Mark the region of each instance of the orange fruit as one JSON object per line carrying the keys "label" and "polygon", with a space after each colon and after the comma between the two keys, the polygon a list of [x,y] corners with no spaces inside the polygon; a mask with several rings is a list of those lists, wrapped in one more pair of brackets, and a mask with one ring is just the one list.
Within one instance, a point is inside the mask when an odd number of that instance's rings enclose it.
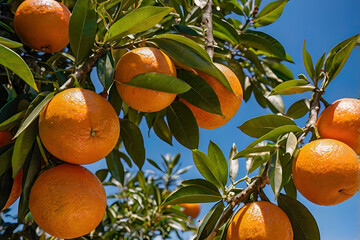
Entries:
{"label": "orange fruit", "polygon": [[199,203],[185,203],[181,204],[177,204],[180,206],[184,208],[183,211],[187,216],[190,216],[195,219],[199,214],[200,212],[201,207]]}
{"label": "orange fruit", "polygon": [[13,136],[9,130],[3,130],[5,131],[0,131],[0,147],[2,147],[6,145],[11,142],[11,141],[13,137]]}
{"label": "orange fruit", "polygon": [[231,222],[228,229],[226,239],[229,240],[293,240],[293,232],[290,220],[283,210],[274,204],[264,201],[259,201],[246,204],[236,213]]}
{"label": "orange fruit", "polygon": [[53,155],[61,160],[71,163],[78,164],[89,164],[97,161],[103,158],[109,154],[117,143],[119,137],[120,127],[118,116],[109,102],[97,93],[89,90],[77,88],[71,88],[58,93],[44,108],[40,114],[39,121],[39,135],[46,149]]}
{"label": "orange fruit", "polygon": [[215,63],[216,67],[224,74],[228,81],[234,93],[234,94],[227,90],[224,85],[215,78],[205,73],[198,71],[197,74],[202,78],[212,87],[216,94],[219,100],[222,113],[225,116],[223,117],[219,115],[207,112],[193,105],[182,99],[182,100],[190,109],[194,115],[196,119],[199,126],[206,129],[213,129],[218,128],[224,125],[235,115],[238,110],[240,106],[242,101],[243,93],[241,85],[236,75],[231,69],[226,66],[221,64]]}
{"label": "orange fruit", "polygon": [[348,98],[344,98],[336,101],[327,107],[321,114],[318,120],[316,125],[322,138],[327,138],[336,139],[345,143],[351,147],[358,154],[360,154],[360,100]]}
{"label": "orange fruit", "polygon": [[57,52],[66,47],[69,42],[69,22],[71,13],[65,5],[54,0],[26,0],[20,4],[15,13],[14,20],[14,29],[21,41],[32,48],[42,52],[49,53]]}
{"label": "orange fruit", "polygon": [[21,169],[15,177],[13,183],[9,198],[8,199],[5,205],[1,211],[2,211],[6,209],[12,205],[20,196],[22,192],[22,185],[23,173],[23,169]]}
{"label": "orange fruit", "polygon": [[104,188],[98,178],[88,170],[81,166],[64,163],[49,169],[40,174],[31,189],[29,200],[29,205],[30,211],[35,221],[44,231],[57,238],[76,238],[87,234],[97,227],[101,221],[105,213],[106,207],[106,196]]}
{"label": "orange fruit", "polygon": [[[134,109],[144,112],[154,112],[162,110],[171,104],[175,98],[176,94],[162,92],[120,84],[130,81],[136,75],[152,72],[167,74],[176,77],[176,69],[174,64],[167,55],[158,49],[147,47],[142,47],[130,51],[123,55],[116,66],[115,75],[116,86],[119,93],[124,102]],[[149,80],[155,82],[156,82],[156,78],[154,78]]]}
{"label": "orange fruit", "polygon": [[293,180],[296,187],[303,196],[313,203],[326,206],[338,204],[350,198],[357,192],[360,187],[360,167],[359,158],[355,152],[346,144],[337,140],[331,139],[319,139],[306,144],[299,150],[298,155],[294,158],[292,168]]}

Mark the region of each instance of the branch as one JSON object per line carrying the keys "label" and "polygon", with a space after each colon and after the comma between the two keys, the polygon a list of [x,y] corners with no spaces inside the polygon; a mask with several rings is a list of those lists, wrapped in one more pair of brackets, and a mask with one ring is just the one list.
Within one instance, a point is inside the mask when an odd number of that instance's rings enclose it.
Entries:
{"label": "branch", "polygon": [[75,79],[82,79],[88,72],[92,70],[92,69],[97,63],[98,58],[105,53],[107,49],[102,47],[102,48],[97,49],[78,69],[77,67],[75,71],[71,76],[59,89],[61,91],[66,89],[72,87],[73,83],[74,83]]}
{"label": "branch", "polygon": [[204,9],[204,10],[202,18],[202,23],[204,24],[205,30],[205,46],[206,50],[209,55],[211,59],[213,59],[214,51],[214,47],[216,43],[213,36],[213,32],[212,13],[212,7],[213,5],[212,0],[208,0],[208,1]]}

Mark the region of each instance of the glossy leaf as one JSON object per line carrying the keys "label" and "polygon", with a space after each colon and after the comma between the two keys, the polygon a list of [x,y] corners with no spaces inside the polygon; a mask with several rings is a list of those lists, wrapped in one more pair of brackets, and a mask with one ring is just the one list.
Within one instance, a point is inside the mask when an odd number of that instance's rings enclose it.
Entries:
{"label": "glossy leaf", "polygon": [[286,153],[290,155],[291,156],[292,156],[297,147],[298,143],[298,140],[296,136],[291,132],[290,132],[287,138],[286,145]]}
{"label": "glossy leaf", "polygon": [[214,143],[211,140],[208,147],[208,155],[210,160],[215,164],[217,170],[218,169],[220,173],[220,174],[218,178],[219,183],[221,183],[223,187],[225,187],[227,183],[228,173],[228,168],[227,161],[222,151],[219,147],[219,146]]}
{"label": "glossy leaf", "polygon": [[179,95],[188,102],[195,106],[208,112],[221,115],[221,109],[219,100],[215,92],[211,86],[203,79],[199,76],[191,72],[183,70],[178,70],[178,78],[183,80],[191,86],[190,90]]}
{"label": "glossy leaf", "polygon": [[266,26],[276,21],[281,15],[286,4],[287,4],[288,0],[277,0],[279,1],[275,1],[268,4],[258,13],[254,19],[254,27]]}
{"label": "glossy leaf", "polygon": [[111,87],[109,93],[108,101],[110,102],[117,114],[118,115],[120,114],[122,106],[122,102],[123,102],[117,90],[115,82]]}
{"label": "glossy leaf", "polygon": [[25,111],[20,111],[22,112],[17,113],[8,119],[3,122],[0,123],[0,131],[4,131],[4,130],[8,129],[23,119],[25,115]]}
{"label": "glossy leaf", "polygon": [[239,168],[239,160],[238,162],[237,158],[234,158],[238,153],[237,147],[236,146],[234,142],[230,151],[229,158],[229,176],[232,182],[234,182],[237,176]]}
{"label": "glossy leaf", "polygon": [[233,158],[234,159],[240,158],[242,157],[246,157],[252,154],[257,153],[265,153],[273,151],[277,148],[273,146],[258,146],[256,147],[246,148],[243,150],[237,153]]}
{"label": "glossy leaf", "polygon": [[212,161],[210,159],[206,154],[198,150],[193,150],[192,154],[195,165],[202,176],[207,180],[213,184],[218,187],[222,187],[220,176],[220,170],[216,168],[216,164]]}
{"label": "glossy leaf", "polygon": [[289,118],[285,116],[270,114],[261,116],[248,120],[239,127],[238,127],[241,131],[249,136],[257,138],[262,136],[272,130],[278,127],[285,125],[297,125],[294,121]]}
{"label": "glossy leaf", "polygon": [[278,150],[276,153],[276,154],[272,160],[272,162],[270,166],[269,175],[269,181],[275,196],[275,200],[276,200],[279,194],[282,187],[283,169],[280,161],[280,154]]}
{"label": "glossy leaf", "polygon": [[314,67],[311,56],[310,55],[306,49],[305,45],[306,41],[306,39],[303,44],[303,60],[305,68],[308,74],[311,79],[314,79]]}
{"label": "glossy leaf", "polygon": [[281,63],[274,62],[266,60],[267,59],[262,59],[269,67],[276,76],[281,79],[285,81],[291,80],[295,78],[294,77],[291,71],[288,67]]}
{"label": "glossy leaf", "polygon": [[99,169],[101,170],[97,170],[95,174],[96,174],[96,175],[102,183],[106,178],[109,172],[109,170],[107,169]]}
{"label": "glossy leaf", "polygon": [[78,0],[76,3],[72,12],[69,24],[69,33],[70,45],[77,62],[87,56],[91,50],[94,44],[97,28],[97,15],[94,9],[91,1],[85,0]]}
{"label": "glossy leaf", "polygon": [[280,194],[278,198],[278,206],[286,213],[289,218],[292,225],[293,230],[294,234],[294,240],[302,240],[307,239],[316,240],[320,240],[320,235],[318,227],[316,221],[308,209],[302,204],[298,201],[288,196]]}
{"label": "glossy leaf", "polygon": [[123,184],[124,182],[124,176],[125,174],[123,164],[122,164],[119,156],[117,156],[117,150],[113,150],[111,153],[106,156],[106,161],[107,167],[111,174],[111,176]]}
{"label": "glossy leaf", "polygon": [[154,123],[153,128],[154,131],[157,136],[164,141],[169,144],[172,145],[172,133],[169,128],[167,124],[163,118],[157,118]]}
{"label": "glossy leaf", "polygon": [[310,103],[309,99],[303,99],[296,102],[290,106],[286,113],[286,115],[294,119],[296,119],[300,118],[304,116],[309,112],[310,108]]}
{"label": "glossy leaf", "polygon": [[284,189],[287,195],[295,199],[297,198],[297,191],[296,186],[295,186],[292,178],[291,178],[288,183],[284,185]]}
{"label": "glossy leaf", "polygon": [[202,221],[199,227],[198,228],[197,237],[194,239],[205,239],[209,236],[216,224],[224,210],[224,204],[221,200],[220,202],[216,203],[205,216]]}
{"label": "glossy leaf", "polygon": [[9,48],[18,48],[23,46],[23,44],[18,42],[16,42],[6,38],[0,36],[0,45],[2,45]]}
{"label": "glossy leaf", "polygon": [[188,91],[192,88],[188,84],[180,79],[167,74],[158,73],[154,72],[148,72],[150,73],[139,74],[132,78],[129,82],[121,83],[122,84],[153,90],[163,92],[177,94],[183,93]]}
{"label": "glossy leaf", "polygon": [[278,85],[271,91],[271,95],[275,94],[288,95],[294,94],[301,93],[314,90],[316,88],[312,85],[308,85],[310,84],[305,80],[291,80],[282,83]]}
{"label": "glossy leaf", "polygon": [[106,51],[108,52],[98,59],[97,72],[97,74],[101,83],[102,83],[103,87],[107,90],[110,88],[114,81],[114,61],[112,55],[110,51]]}
{"label": "glossy leaf", "polygon": [[173,135],[178,142],[184,146],[190,149],[194,149],[198,148],[199,140],[199,131],[198,126],[196,120],[191,111],[186,105],[180,102],[174,102],[167,108],[167,112],[166,116],[169,127]]}
{"label": "glossy leaf", "polygon": [[221,39],[233,45],[239,44],[239,33],[236,31],[232,25],[228,23],[225,19],[221,18],[216,15],[213,15],[213,31],[214,37]]}
{"label": "glossy leaf", "polygon": [[325,58],[326,50],[318,60],[315,66],[314,72],[315,76],[314,76],[316,80],[318,80],[321,73],[321,71],[324,65],[325,59]]}
{"label": "glossy leaf", "polygon": [[166,15],[170,13],[173,9],[168,7],[145,6],[137,9],[124,16],[117,21],[113,24],[111,26],[107,32],[105,36],[105,41],[108,42],[118,39],[124,36],[141,32],[145,31],[151,28],[161,21]]}
{"label": "glossy leaf", "polygon": [[145,150],[143,138],[140,130],[137,125],[132,122],[129,120],[125,119],[121,119],[120,122],[120,134],[127,152],[136,165],[141,169],[144,163],[145,159]]}
{"label": "glossy leaf", "polygon": [[17,75],[23,80],[31,87],[38,92],[39,91],[36,85],[33,75],[25,61],[15,52],[7,47],[4,46],[0,44],[0,64],[9,69]]}
{"label": "glossy leaf", "polygon": [[198,185],[203,186],[209,189],[211,189],[216,192],[218,192],[218,188],[215,185],[208,181],[204,179],[187,179],[189,180],[184,180],[181,184],[181,186],[186,187],[184,186],[189,186]]}

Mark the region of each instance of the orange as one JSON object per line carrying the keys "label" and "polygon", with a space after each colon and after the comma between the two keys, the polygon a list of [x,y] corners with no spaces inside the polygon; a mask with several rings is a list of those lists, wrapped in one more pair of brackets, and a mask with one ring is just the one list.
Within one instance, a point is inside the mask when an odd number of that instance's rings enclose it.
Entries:
{"label": "orange", "polygon": [[23,173],[23,169],[21,169],[15,177],[13,183],[13,185],[11,190],[10,195],[5,205],[1,211],[6,209],[12,205],[20,196],[22,192],[22,185]]}
{"label": "orange", "polygon": [[39,119],[39,135],[45,147],[51,154],[60,159],[67,162],[77,164],[89,164],[97,161],[103,158],[109,154],[117,143],[119,137],[120,127],[118,116],[109,102],[97,93],[89,90],[77,88],[71,88],[58,93],[44,108],[41,113]]}
{"label": "orange", "polygon": [[2,147],[6,145],[11,142],[11,141],[13,137],[13,136],[9,130],[3,130],[5,131],[0,131],[0,147]]}
{"label": "orange", "polygon": [[65,163],[49,169],[40,174],[31,189],[29,200],[29,205],[30,211],[35,221],[44,231],[57,238],[76,238],[87,234],[97,227],[101,221],[105,213],[106,207],[106,196],[105,191],[101,183],[97,177],[85,168],[80,166]]}
{"label": "orange", "polygon": [[199,126],[206,129],[213,129],[218,128],[226,124],[236,113],[241,105],[243,94],[242,88],[238,79],[234,72],[226,66],[221,64],[215,63],[216,67],[224,74],[228,81],[234,93],[232,93],[221,83],[215,78],[205,73],[199,71],[197,74],[202,78],[212,87],[216,94],[219,100],[222,113],[225,116],[223,117],[219,115],[207,112],[191,104],[184,100],[182,100],[190,109],[194,115],[196,119]]}
{"label": "orange", "polygon": [[320,139],[311,142],[305,145],[299,150],[298,154],[294,159],[292,167],[293,180],[296,187],[303,196],[313,203],[326,206],[338,204],[352,197],[358,190],[360,186],[360,165],[358,155],[347,145],[337,140],[331,139]]}
{"label": "orange", "polygon": [[[124,102],[134,109],[144,112],[154,112],[159,111],[167,107],[174,101],[176,94],[162,92],[120,84],[130,81],[136,75],[152,72],[167,74],[176,77],[176,69],[174,64],[166,54],[156,48],[142,47],[130,51],[123,55],[116,66],[115,75],[116,86],[119,93]],[[156,78],[154,78],[149,80],[156,83]]]}
{"label": "orange", "polygon": [[321,137],[325,138],[329,138],[336,139],[345,143],[355,150],[356,154],[360,154],[360,100],[348,98],[344,98],[336,101],[327,107],[321,114],[317,122],[317,126]]}
{"label": "orange", "polygon": [[34,49],[47,53],[52,53],[57,52],[66,47],[69,42],[69,22],[71,13],[65,5],[54,0],[26,0],[20,4],[15,13],[14,20],[14,28],[21,41]]}
{"label": "orange", "polygon": [[293,232],[292,228],[291,223],[288,217],[279,207],[274,204],[264,201],[259,201],[246,204],[238,211],[232,220],[229,226],[227,233],[226,239],[229,240],[293,240]]}
{"label": "orange", "polygon": [[195,219],[198,216],[200,212],[201,207],[199,203],[182,203],[184,204],[180,204],[178,205],[184,208],[183,211],[186,215],[190,216]]}

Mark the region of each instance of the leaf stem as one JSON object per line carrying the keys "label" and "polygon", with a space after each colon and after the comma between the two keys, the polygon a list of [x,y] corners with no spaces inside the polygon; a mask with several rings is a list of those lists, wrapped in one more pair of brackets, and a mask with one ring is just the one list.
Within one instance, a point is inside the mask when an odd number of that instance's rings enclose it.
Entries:
{"label": "leaf stem", "polygon": [[208,0],[208,1],[204,9],[203,15],[202,18],[202,23],[204,24],[205,30],[205,46],[206,50],[209,55],[212,60],[213,58],[214,52],[214,48],[216,43],[213,36],[213,31],[212,12],[212,7],[213,5],[212,0]]}

